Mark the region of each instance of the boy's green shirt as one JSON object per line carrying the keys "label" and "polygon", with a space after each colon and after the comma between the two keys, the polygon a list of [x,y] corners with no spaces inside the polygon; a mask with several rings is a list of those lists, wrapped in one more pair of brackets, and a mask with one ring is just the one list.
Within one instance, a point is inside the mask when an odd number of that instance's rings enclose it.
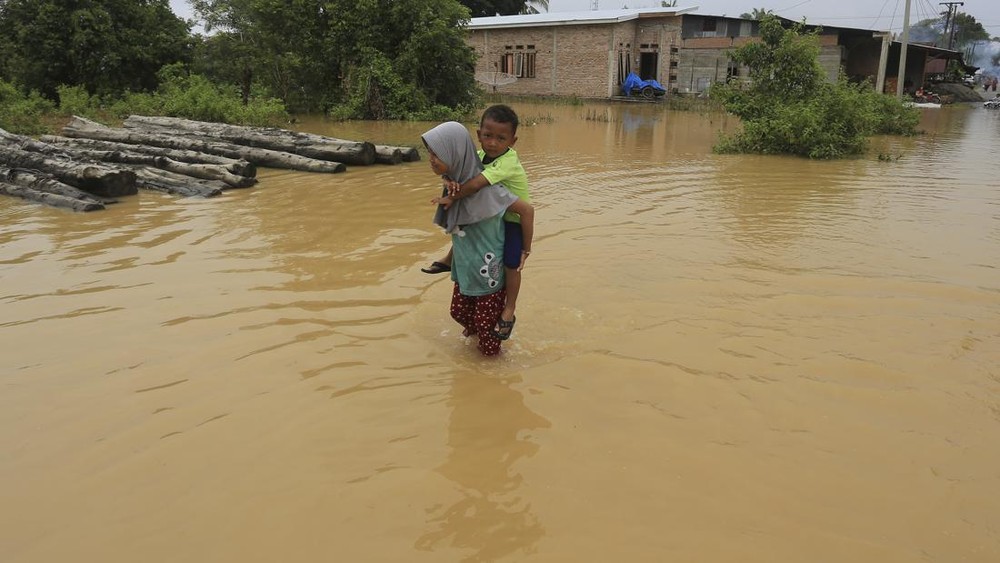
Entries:
{"label": "boy's green shirt", "polygon": [[[506,152],[485,166],[483,176],[492,184],[502,184],[515,195],[526,203],[531,203],[527,175],[519,160],[517,153],[513,148],[509,148]],[[520,216],[516,213],[507,210],[503,219],[508,222],[520,223]],[[480,160],[484,159],[485,153],[481,148],[477,153]]]}

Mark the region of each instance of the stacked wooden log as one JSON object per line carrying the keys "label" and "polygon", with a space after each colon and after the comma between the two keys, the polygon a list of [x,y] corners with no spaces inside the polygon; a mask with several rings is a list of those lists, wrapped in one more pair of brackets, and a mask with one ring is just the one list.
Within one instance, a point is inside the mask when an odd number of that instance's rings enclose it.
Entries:
{"label": "stacked wooden log", "polygon": [[116,197],[137,193],[135,172],[88,161],[81,161],[51,145],[26,137],[12,134],[0,129],[0,193],[49,205],[81,211],[104,209],[105,205],[114,202]]}
{"label": "stacked wooden log", "polygon": [[52,205],[83,211],[101,209],[117,197],[136,193],[138,187],[183,196],[215,197],[228,189],[250,187],[256,183],[256,170],[259,166],[325,173],[343,172],[347,165],[396,164],[420,159],[415,148],[372,144],[268,127],[247,127],[163,117],[132,116],[125,120],[123,128],[112,128],[75,115],[63,129],[63,136],[44,136],[37,140],[0,131],[0,193]]}

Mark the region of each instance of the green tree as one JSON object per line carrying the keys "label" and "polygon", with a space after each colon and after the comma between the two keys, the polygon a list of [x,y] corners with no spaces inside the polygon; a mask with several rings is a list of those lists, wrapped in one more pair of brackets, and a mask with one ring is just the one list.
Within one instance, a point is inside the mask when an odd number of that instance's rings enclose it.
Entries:
{"label": "green tree", "polygon": [[353,117],[407,117],[436,106],[457,107],[468,105],[476,98],[473,76],[474,52],[465,44],[463,27],[470,13],[455,0],[193,0],[192,4],[207,29],[221,31],[201,42],[196,70],[213,78],[238,84],[246,97],[254,87],[282,98],[291,111],[324,110],[341,105],[340,114]]}
{"label": "green tree", "polygon": [[748,19],[759,20],[763,19],[766,15],[773,14],[773,11],[768,9],[762,8],[755,8],[750,12],[745,12],[740,15],[740,18],[744,19]]}
{"label": "green tree", "polygon": [[483,17],[499,15],[510,15],[524,13],[529,2],[522,0],[459,0],[469,11],[472,17]]}
{"label": "green tree", "polygon": [[713,87],[710,93],[722,101],[727,110],[741,118],[742,128],[733,135],[722,138],[716,149],[720,152],[741,152],[771,154],[793,154],[817,158],[836,158],[863,152],[869,135],[884,133],[913,133],[918,117],[915,109],[905,107],[895,98],[876,93],[868,84],[850,84],[844,78],[835,83],[827,82],[818,61],[819,47],[818,30],[806,33],[801,24],[787,30],[774,15],[766,15],[761,21],[761,41],[749,43],[730,52],[733,61],[749,68],[749,83],[735,81]]}
{"label": "green tree", "polygon": [[149,90],[157,87],[156,73],[163,65],[188,59],[190,55],[190,31],[187,23],[172,13],[167,0],[5,0],[0,3],[0,37],[4,37],[0,59],[0,76],[54,99],[59,84],[84,85],[90,93],[107,94],[133,90]]}
{"label": "green tree", "polygon": [[975,17],[965,13],[957,13],[954,17],[952,37],[952,47],[960,49],[961,47],[973,42],[980,41],[989,40],[990,36],[981,23],[977,21]]}
{"label": "green tree", "polygon": [[[473,104],[477,92],[473,76],[475,54],[465,42],[465,33],[462,27],[469,17],[468,11],[453,0],[335,0],[330,4],[343,7],[335,12],[340,16],[332,24],[329,43],[331,59],[338,61],[351,97],[356,101],[362,91],[369,97],[373,95],[391,95],[388,84],[399,80],[414,87],[420,96],[408,103],[401,102],[381,116],[398,118],[436,106],[456,108]],[[364,117],[380,117],[379,112],[364,111]]]}
{"label": "green tree", "polygon": [[[950,39],[952,49],[960,49],[969,43],[990,39],[989,33],[975,17],[964,13],[956,13],[952,20],[948,21],[947,12],[942,12],[939,17],[922,20],[910,28],[910,37],[913,42],[932,44],[942,48],[948,48]],[[948,30],[944,29],[948,22]]]}

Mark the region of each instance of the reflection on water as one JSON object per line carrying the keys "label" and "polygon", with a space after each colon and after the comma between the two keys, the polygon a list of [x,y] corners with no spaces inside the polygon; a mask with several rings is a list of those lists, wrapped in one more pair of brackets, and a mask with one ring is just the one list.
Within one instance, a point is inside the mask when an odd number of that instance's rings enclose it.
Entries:
{"label": "reflection on water", "polygon": [[[518,142],[538,210],[535,250],[525,272],[516,332],[499,359],[483,360],[448,316],[451,281],[418,271],[447,248],[448,240],[429,223],[437,181],[425,161],[321,176],[267,169],[257,187],[202,201],[145,193],[83,216],[0,198],[0,452],[0,561],[211,561],[671,560],[736,562],[998,560],[1000,436],[1000,162],[1000,114],[968,106],[924,112],[924,136],[874,139],[869,156],[838,162],[710,153],[718,134],[737,125],[724,115],[666,112],[651,104],[514,104],[523,119]],[[395,144],[415,144],[429,123],[334,123],[318,120],[301,123],[303,130]]]}
{"label": "reflection on water", "polygon": [[539,448],[532,440],[532,431],[549,426],[548,422],[525,406],[522,395],[510,386],[520,382],[518,377],[508,381],[478,374],[467,374],[455,377],[447,403],[451,411],[448,423],[448,444],[451,450],[446,460],[437,470],[456,485],[462,496],[458,501],[445,506],[435,505],[429,512],[431,530],[419,538],[414,546],[421,550],[432,550],[442,544],[473,552],[462,560],[475,561],[491,561],[520,552],[531,552],[536,544],[544,535],[544,528],[531,510],[531,503],[518,493],[523,478],[516,468],[521,458],[531,457]]}

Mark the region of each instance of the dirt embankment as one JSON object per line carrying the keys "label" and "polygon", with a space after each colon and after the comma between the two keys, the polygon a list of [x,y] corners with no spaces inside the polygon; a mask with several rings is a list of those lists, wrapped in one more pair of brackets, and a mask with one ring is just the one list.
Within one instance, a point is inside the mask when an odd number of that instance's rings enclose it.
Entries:
{"label": "dirt embankment", "polygon": [[938,83],[933,85],[931,89],[936,93],[941,96],[949,95],[954,97],[952,101],[957,103],[962,102],[981,102],[994,96],[994,92],[984,93],[979,85],[974,88],[958,83]]}

